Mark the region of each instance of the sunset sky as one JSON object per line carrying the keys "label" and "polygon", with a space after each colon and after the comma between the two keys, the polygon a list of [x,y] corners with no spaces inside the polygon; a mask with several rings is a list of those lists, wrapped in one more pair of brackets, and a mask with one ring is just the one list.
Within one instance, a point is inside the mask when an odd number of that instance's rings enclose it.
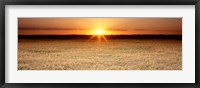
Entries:
{"label": "sunset sky", "polygon": [[135,34],[182,34],[182,18],[18,18],[18,31],[19,35],[62,35],[73,34],[90,35],[95,34],[95,31],[101,29],[99,30],[103,30],[103,34],[112,35],[122,34],[126,35]]}

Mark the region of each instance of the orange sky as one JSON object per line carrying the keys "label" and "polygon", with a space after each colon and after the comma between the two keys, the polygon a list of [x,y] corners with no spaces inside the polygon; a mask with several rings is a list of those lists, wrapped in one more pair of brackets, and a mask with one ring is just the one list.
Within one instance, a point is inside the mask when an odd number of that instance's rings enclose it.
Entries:
{"label": "orange sky", "polygon": [[18,31],[19,35],[57,35],[76,34],[94,34],[95,30],[100,29],[104,30],[104,34],[153,34],[182,34],[182,18],[18,18]]}

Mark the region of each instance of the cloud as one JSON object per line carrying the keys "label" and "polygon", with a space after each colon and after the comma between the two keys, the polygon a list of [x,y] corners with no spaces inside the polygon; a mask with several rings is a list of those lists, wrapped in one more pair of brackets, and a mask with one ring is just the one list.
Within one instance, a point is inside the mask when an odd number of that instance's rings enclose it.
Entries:
{"label": "cloud", "polygon": [[149,29],[132,29],[135,31],[149,31]]}
{"label": "cloud", "polygon": [[132,29],[135,31],[151,31],[162,32],[166,32],[169,31],[167,32],[172,31],[181,32],[183,30],[179,29]]}
{"label": "cloud", "polygon": [[79,28],[17,28],[20,30],[85,30],[87,29]]}
{"label": "cloud", "polygon": [[109,29],[107,30],[114,31],[128,31],[128,29]]}

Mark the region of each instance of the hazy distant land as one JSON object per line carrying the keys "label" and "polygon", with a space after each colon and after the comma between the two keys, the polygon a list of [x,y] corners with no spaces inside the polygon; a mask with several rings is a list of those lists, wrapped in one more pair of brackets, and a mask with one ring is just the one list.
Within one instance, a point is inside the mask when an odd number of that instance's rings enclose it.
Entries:
{"label": "hazy distant land", "polygon": [[[182,35],[177,35],[179,34],[175,35],[160,35],[162,34],[158,35],[160,34],[156,35],[146,34],[145,35],[143,34],[141,35],[103,35],[108,39],[181,39],[182,41]],[[92,36],[94,35],[18,35],[18,39],[88,39]],[[97,37],[94,37],[95,40]],[[98,36],[97,34],[96,36]]]}

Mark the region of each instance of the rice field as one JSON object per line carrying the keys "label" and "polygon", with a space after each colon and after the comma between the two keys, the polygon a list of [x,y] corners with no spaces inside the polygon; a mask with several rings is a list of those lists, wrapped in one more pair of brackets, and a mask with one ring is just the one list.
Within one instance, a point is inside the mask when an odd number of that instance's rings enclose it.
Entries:
{"label": "rice field", "polygon": [[44,40],[40,39],[18,39],[18,70],[182,70],[182,40],[164,39],[113,39],[106,41],[108,42],[103,41],[99,42],[95,40],[88,41],[83,39],[68,39],[64,40],[54,39],[48,39]]}

